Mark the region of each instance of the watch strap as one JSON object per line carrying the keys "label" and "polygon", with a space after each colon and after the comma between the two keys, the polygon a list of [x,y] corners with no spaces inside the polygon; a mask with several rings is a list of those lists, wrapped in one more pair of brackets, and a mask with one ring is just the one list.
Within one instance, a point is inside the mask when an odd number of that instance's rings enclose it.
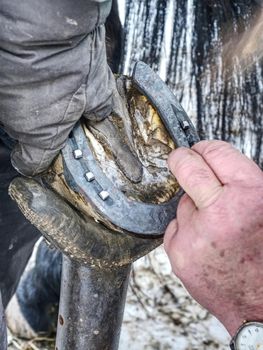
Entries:
{"label": "watch strap", "polygon": [[233,337],[231,340],[230,344],[229,345],[231,350],[236,350],[235,343],[235,338],[237,337]]}

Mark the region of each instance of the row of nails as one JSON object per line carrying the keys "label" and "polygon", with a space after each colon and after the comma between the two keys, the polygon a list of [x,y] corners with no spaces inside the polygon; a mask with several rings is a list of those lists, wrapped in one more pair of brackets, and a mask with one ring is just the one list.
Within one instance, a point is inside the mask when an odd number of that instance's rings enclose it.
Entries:
{"label": "row of nails", "polygon": [[[84,174],[85,178],[88,182],[93,182],[91,181],[95,180],[95,177],[93,173],[89,171]],[[77,149],[73,151],[74,158],[77,160],[82,158],[83,156],[83,154],[81,150],[79,149]],[[109,193],[107,191],[103,190],[98,194],[100,198],[104,201],[109,197]]]}

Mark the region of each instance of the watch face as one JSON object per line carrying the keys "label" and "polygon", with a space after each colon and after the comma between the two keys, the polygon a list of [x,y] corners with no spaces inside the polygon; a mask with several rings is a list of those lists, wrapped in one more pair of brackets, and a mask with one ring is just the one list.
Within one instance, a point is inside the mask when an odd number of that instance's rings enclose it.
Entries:
{"label": "watch face", "polygon": [[239,332],[236,339],[236,350],[263,350],[263,324],[254,322],[252,323],[253,322],[244,325],[244,326]]}

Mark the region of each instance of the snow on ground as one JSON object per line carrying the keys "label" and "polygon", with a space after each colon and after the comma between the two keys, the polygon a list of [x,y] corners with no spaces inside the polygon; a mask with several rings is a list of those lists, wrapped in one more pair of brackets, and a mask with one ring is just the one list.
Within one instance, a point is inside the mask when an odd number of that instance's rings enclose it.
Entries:
{"label": "snow on ground", "polygon": [[185,290],[179,281],[171,272],[170,265],[162,247],[160,247],[146,257],[141,259],[135,263],[131,279],[126,306],[119,350],[190,350],[201,349],[212,350],[217,349],[224,350],[229,349],[228,345],[230,340],[226,331],[220,323],[205,310],[196,303]]}
{"label": "snow on ground", "polygon": [[[127,299],[120,342],[119,350],[195,350],[199,349],[210,350],[228,350],[229,336],[221,324],[205,310],[196,303],[188,294],[178,280],[171,272],[170,265],[162,247],[160,247],[146,257],[141,259],[135,263],[131,276]],[[13,338],[10,334],[10,345],[8,350],[34,350],[38,349],[45,350],[54,350],[54,342],[45,340],[38,342],[27,343]]]}

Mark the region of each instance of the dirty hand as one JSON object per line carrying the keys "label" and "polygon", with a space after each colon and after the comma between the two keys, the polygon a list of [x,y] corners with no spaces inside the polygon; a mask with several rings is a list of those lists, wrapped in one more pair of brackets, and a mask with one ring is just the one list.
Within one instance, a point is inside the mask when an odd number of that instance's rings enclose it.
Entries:
{"label": "dirty hand", "polygon": [[232,336],[245,319],[254,321],[263,319],[263,188],[263,173],[258,166],[227,143],[219,141],[201,141],[190,149],[179,148],[170,155],[168,163],[171,170],[186,193],[181,200],[177,212],[177,219],[170,223],[165,234],[165,248],[170,260],[174,272],[181,280],[193,298],[218,318],[224,325]]}

